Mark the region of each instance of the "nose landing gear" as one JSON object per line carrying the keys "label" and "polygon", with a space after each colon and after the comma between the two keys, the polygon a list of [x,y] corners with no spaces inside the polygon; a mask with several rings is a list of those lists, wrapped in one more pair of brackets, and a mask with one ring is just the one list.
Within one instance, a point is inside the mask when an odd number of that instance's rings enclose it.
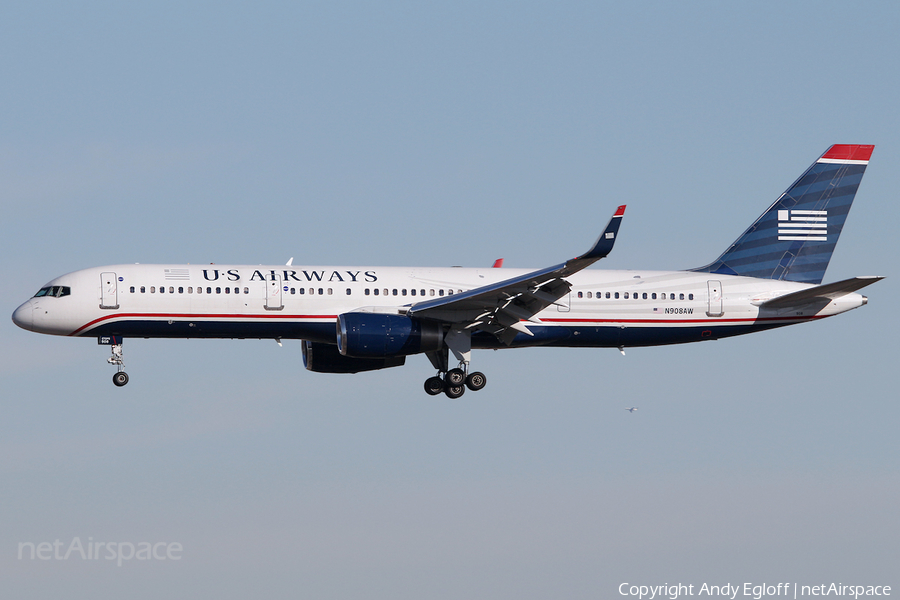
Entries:
{"label": "nose landing gear", "polygon": [[117,387],[121,387],[127,384],[129,380],[128,374],[124,372],[123,349],[122,343],[117,344],[111,344],[111,350],[112,356],[107,359],[108,364],[116,365],[117,371],[113,376],[112,380]]}

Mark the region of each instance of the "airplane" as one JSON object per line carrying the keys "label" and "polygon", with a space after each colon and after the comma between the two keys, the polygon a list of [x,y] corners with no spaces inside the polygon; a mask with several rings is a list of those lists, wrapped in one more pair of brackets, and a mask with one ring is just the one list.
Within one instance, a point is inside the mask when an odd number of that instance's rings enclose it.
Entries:
{"label": "airplane", "polygon": [[472,350],[535,347],[619,348],[665,345],[721,339],[825,318],[866,305],[868,298],[855,292],[883,278],[879,276],[857,277],[827,284],[821,283],[874,146],[841,144],[829,147],[719,258],[704,266],[681,271],[586,269],[612,251],[626,207],[620,205],[593,246],[584,254],[553,266],[535,270],[502,268],[499,260],[490,268],[351,267],[339,266],[278,266],[123,264],[79,270],[53,279],[15,310],[11,318],[20,328],[44,334],[95,338],[112,349],[108,362],[117,367],[113,383],[122,387],[130,380],[124,370],[123,343],[124,338],[247,338],[300,340],[305,369],[319,373],[355,373],[401,366],[409,355],[424,354],[437,372],[424,383],[427,394],[459,398],[466,390],[481,391],[488,381],[483,372],[469,371]]}
{"label": "airplane", "polygon": [[631,413],[632,413],[637,410],[638,410],[638,407],[629,407],[631,408],[626,408],[624,409],[628,411]]}

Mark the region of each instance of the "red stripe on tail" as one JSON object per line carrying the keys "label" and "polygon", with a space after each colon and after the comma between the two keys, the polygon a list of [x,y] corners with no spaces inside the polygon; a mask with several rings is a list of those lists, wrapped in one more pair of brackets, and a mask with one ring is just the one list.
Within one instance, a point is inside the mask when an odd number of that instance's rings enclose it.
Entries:
{"label": "red stripe on tail", "polygon": [[869,161],[875,145],[834,145],[821,157],[826,159],[845,160],[856,160]]}

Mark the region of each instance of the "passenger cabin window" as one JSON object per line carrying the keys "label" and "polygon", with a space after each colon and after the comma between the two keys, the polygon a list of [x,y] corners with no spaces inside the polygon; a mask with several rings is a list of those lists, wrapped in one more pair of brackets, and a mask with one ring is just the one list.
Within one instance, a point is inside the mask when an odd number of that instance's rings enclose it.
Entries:
{"label": "passenger cabin window", "polygon": [[132,286],[130,288],[130,293],[135,293],[135,288],[136,287]]}
{"label": "passenger cabin window", "polygon": [[155,286],[151,286],[150,289],[150,293],[155,293]]}
{"label": "passenger cabin window", "polygon": [[346,291],[346,295],[351,295],[351,288],[347,288]]}
{"label": "passenger cabin window", "polygon": [[145,286],[141,286],[140,289],[140,293],[142,293],[142,294],[146,292],[146,290]]}

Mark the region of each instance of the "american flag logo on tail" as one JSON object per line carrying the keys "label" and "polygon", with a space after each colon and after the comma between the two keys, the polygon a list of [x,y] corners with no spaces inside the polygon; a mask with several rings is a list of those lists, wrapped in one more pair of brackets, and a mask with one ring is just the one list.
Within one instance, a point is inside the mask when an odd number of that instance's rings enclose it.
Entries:
{"label": "american flag logo on tail", "polygon": [[778,210],[778,241],[827,241],[827,210]]}

